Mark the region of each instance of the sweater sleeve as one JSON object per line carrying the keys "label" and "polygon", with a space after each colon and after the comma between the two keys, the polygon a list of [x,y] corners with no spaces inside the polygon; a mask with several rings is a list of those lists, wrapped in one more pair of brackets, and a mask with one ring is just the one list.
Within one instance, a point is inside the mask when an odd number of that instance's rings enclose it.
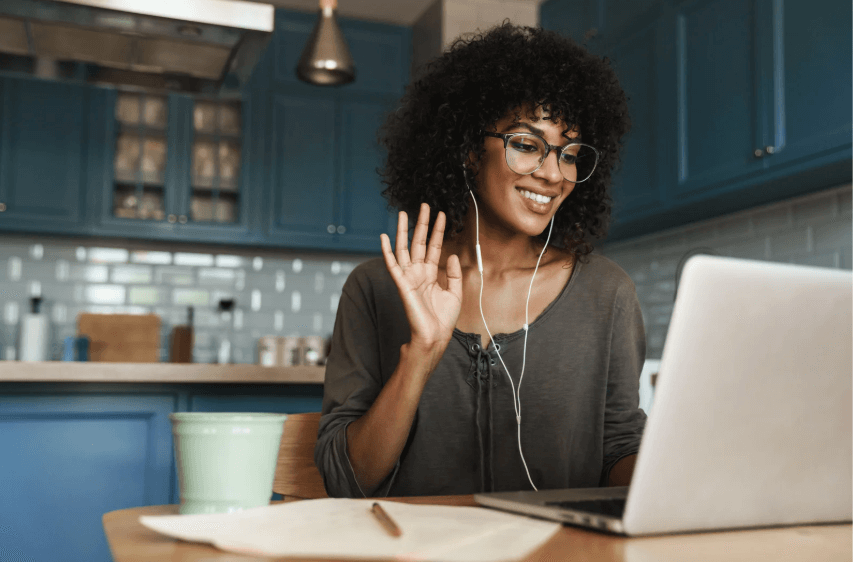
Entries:
{"label": "sweater sleeve", "polygon": [[614,321],[612,326],[604,421],[603,466],[600,485],[605,486],[608,482],[611,469],[621,459],[638,451],[647,416],[639,406],[639,379],[645,358],[646,341],[642,313],[633,283],[629,281],[619,287],[616,299]]}
{"label": "sweater sleeve", "polygon": [[380,369],[380,350],[375,312],[356,281],[351,277],[342,291],[331,341],[331,347],[326,366],[322,412],[314,457],[328,494],[333,497],[344,497],[387,496],[400,462],[384,481],[374,490],[362,489],[355,478],[347,453],[347,426],[367,412],[382,388]]}

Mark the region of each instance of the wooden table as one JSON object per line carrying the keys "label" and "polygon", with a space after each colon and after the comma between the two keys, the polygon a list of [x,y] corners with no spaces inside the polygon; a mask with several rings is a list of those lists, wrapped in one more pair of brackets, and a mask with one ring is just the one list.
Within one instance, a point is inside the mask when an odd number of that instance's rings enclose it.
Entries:
{"label": "wooden table", "polygon": [[[748,562],[850,562],[853,557],[853,526],[848,525],[822,525],[639,538],[624,538],[565,526],[550,540],[527,558],[525,562],[568,560],[575,562],[654,562],[659,561],[702,562],[729,561]],[[103,517],[104,530],[115,562],[253,562],[285,559],[262,558],[228,553],[204,544],[186,542],[170,538],[150,530],[139,523],[139,515],[177,515],[178,505],[164,505],[126,509],[106,513]],[[475,506],[472,496],[444,496],[438,497],[394,498],[409,503]]]}

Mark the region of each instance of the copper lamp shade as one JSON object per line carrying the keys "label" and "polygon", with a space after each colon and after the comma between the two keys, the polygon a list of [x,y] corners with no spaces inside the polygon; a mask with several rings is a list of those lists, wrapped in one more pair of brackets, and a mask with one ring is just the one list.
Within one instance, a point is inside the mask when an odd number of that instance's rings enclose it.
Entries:
{"label": "copper lamp shade", "polygon": [[337,4],[337,0],[320,0],[320,10],[319,19],[310,36],[296,68],[297,78],[312,85],[330,86],[343,85],[355,80],[355,67],[343,34],[336,20],[335,11]]}

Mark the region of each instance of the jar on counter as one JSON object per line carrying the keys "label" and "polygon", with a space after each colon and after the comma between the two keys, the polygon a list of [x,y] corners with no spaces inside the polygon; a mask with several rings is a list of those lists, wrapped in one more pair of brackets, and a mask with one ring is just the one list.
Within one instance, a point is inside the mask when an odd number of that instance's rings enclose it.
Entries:
{"label": "jar on counter", "polygon": [[258,339],[258,364],[264,366],[276,366],[278,363],[278,356],[279,338],[275,336],[265,336]]}
{"label": "jar on counter", "polygon": [[279,342],[278,349],[278,364],[282,366],[295,366],[303,364],[302,347],[302,337],[290,336],[288,337],[282,337],[278,338]]}
{"label": "jar on counter", "polygon": [[324,365],[326,359],[325,355],[326,343],[324,338],[317,336],[311,336],[303,338],[302,345],[303,350],[302,352],[303,364],[310,365]]}

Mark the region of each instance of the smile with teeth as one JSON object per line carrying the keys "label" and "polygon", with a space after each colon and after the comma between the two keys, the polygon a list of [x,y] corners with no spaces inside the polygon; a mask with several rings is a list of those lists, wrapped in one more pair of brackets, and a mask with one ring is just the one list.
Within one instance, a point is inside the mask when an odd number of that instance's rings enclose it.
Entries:
{"label": "smile with teeth", "polygon": [[536,202],[541,204],[545,204],[551,201],[554,197],[548,197],[536,194],[523,189],[519,189],[519,191],[523,196]]}

